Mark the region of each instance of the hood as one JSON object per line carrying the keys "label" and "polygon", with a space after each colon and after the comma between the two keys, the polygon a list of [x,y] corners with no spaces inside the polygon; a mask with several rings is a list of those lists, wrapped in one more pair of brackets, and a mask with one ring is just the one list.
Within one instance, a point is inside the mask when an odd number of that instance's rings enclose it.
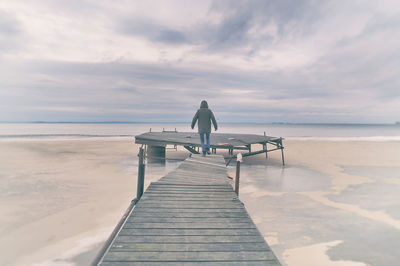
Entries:
{"label": "hood", "polygon": [[207,101],[203,100],[201,103],[200,108],[208,108],[208,104]]}

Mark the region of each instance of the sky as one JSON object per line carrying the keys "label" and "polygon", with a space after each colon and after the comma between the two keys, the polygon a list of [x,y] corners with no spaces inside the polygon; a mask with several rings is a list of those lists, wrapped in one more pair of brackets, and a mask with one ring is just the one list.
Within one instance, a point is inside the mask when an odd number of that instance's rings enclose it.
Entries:
{"label": "sky", "polygon": [[393,123],[400,120],[400,1],[294,0],[227,1],[167,0],[154,1],[50,0],[1,0],[0,5],[0,122],[59,121],[91,121],[182,122],[191,121],[202,100],[207,100],[219,122],[250,122],[265,123],[278,122],[301,123]]}

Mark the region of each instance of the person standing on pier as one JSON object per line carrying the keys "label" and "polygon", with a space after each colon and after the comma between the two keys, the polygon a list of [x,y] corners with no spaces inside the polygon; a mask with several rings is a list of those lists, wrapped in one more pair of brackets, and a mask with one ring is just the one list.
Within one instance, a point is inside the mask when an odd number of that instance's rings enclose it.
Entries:
{"label": "person standing on pier", "polygon": [[[200,135],[200,139],[201,143],[203,157],[204,156],[207,154],[205,153],[210,154],[210,142],[211,126],[211,122],[213,123],[215,130],[216,131],[218,127],[217,124],[216,120],[212,111],[208,107],[208,103],[204,99],[201,103],[200,107],[197,111],[193,118],[191,126],[192,130],[193,129],[198,119],[198,131]],[[205,136],[206,138],[206,142],[207,148],[205,147],[204,138]]]}

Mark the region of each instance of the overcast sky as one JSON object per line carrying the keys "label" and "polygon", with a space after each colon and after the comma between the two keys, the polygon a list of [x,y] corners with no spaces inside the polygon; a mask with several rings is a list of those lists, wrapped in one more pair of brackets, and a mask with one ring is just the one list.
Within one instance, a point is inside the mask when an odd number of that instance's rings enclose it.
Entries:
{"label": "overcast sky", "polygon": [[400,120],[400,1],[313,0],[207,1],[155,1],[47,0],[29,1],[1,0],[0,5],[0,121],[18,122],[27,121],[190,121],[203,98],[208,101],[219,122],[264,122],[393,123]]}

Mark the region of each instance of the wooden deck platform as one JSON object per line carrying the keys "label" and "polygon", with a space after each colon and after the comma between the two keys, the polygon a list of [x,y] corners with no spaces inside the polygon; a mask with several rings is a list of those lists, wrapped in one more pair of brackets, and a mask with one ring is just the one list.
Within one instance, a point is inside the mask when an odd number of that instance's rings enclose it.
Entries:
{"label": "wooden deck platform", "polygon": [[204,157],[193,155],[182,163],[175,171],[171,172],[156,182],[151,183],[134,209],[127,217],[122,227],[101,259],[99,265],[107,266],[112,265],[280,265],[280,264],[249,216],[242,203],[237,197],[227,179],[225,162],[222,156],[214,155]]}
{"label": "wooden deck platform", "polygon": [[[283,142],[283,138],[263,135],[247,134],[219,133],[212,133],[210,136],[210,148],[215,155],[217,149],[225,149],[229,151],[229,156],[224,159],[232,159],[237,157],[233,153],[234,150],[240,150],[243,157],[264,153],[280,150],[282,157],[282,162],[284,165]],[[194,154],[198,154],[201,146],[199,135],[198,133],[190,132],[163,131],[161,132],[148,132],[135,136],[135,144],[142,144],[151,147],[158,147],[162,149],[160,154],[165,157],[165,148],[167,145],[182,146]],[[253,150],[251,146],[255,144],[263,145],[261,150]],[[148,152],[148,158],[155,155]]]}

